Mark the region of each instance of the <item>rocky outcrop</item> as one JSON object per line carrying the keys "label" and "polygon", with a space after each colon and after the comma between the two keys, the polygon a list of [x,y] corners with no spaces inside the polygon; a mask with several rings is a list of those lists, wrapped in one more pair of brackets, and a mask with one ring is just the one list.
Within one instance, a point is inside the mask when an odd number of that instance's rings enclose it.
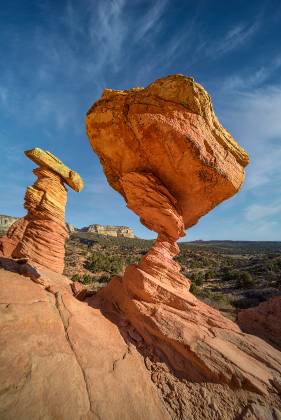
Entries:
{"label": "rocky outcrop", "polygon": [[262,338],[278,348],[280,351],[281,349],[281,296],[276,296],[266,301],[261,303],[257,306],[239,311],[238,316],[238,323],[242,330],[250,334],[256,335]]}
{"label": "rocky outcrop", "polygon": [[107,225],[93,224],[77,230],[79,231],[93,233],[104,236],[120,237],[135,238],[135,235],[133,229],[126,226],[117,226]]}
{"label": "rocky outcrop", "polygon": [[87,117],[87,131],[93,148],[99,156],[109,183],[123,195],[129,208],[137,214],[144,225],[158,233],[158,238],[152,248],[139,264],[128,266],[122,278],[116,278],[104,289],[90,301],[92,305],[103,307],[105,312],[117,308],[136,330],[145,343],[157,349],[168,366],[181,378],[198,383],[209,382],[263,394],[274,393],[275,384],[281,380],[281,354],[258,339],[242,333],[237,324],[225,318],[217,311],[202,303],[189,292],[190,281],[180,274],[178,265],[172,258],[179,253],[176,242],[184,233],[185,228],[189,227],[215,206],[238,191],[244,179],[244,167],[248,162],[247,154],[221,125],[214,114],[209,96],[205,90],[192,79],[176,75],[158,80],[146,88],[121,91],[106,90],[101,98],[89,111]]}
{"label": "rocky outcrop", "polygon": [[150,378],[150,373],[146,368],[142,357],[133,345],[125,341],[117,325],[102,315],[101,311],[90,307],[74,298],[71,292],[70,281],[61,275],[45,270],[26,269],[27,278],[12,271],[10,265],[10,272],[0,268],[0,312],[0,416],[1,420],[47,418],[67,420],[88,419],[100,419],[113,420],[118,418],[127,420],[168,419],[169,417],[159,396],[156,387]]}
{"label": "rocky outcrop", "polygon": [[5,215],[0,215],[0,236],[6,233],[12,224],[16,222],[18,219],[18,217],[14,217]]}
{"label": "rocky outcrop", "polygon": [[28,213],[24,218],[20,219],[9,228],[6,236],[0,239],[0,254],[6,257],[21,258],[27,258],[34,262],[51,269],[62,274],[64,267],[64,249],[65,241],[68,236],[68,232],[65,223],[65,209],[67,198],[67,192],[64,182],[75,187],[73,188],[78,191],[82,188],[83,183],[79,175],[65,166],[64,164],[51,154],[40,149],[36,148],[26,152],[26,155],[41,166],[33,171],[37,178],[33,186],[28,187],[25,196],[25,201],[24,206]]}

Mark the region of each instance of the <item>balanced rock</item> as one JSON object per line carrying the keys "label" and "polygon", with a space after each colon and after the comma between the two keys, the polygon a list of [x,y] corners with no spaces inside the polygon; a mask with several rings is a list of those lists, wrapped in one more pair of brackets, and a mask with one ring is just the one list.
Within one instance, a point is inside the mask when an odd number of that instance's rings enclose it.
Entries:
{"label": "balanced rock", "polygon": [[190,281],[180,273],[180,266],[172,259],[180,252],[176,242],[184,233],[184,229],[191,226],[211,209],[238,191],[244,179],[244,168],[248,162],[248,155],[221,125],[213,112],[210,97],[204,89],[192,79],[181,75],[174,75],[155,81],[146,88],[123,91],[105,90],[101,99],[94,104],[87,114],[86,122],[88,135],[93,148],[99,156],[109,183],[123,195],[129,208],[139,215],[142,224],[158,233],[158,238],[150,251],[141,259],[140,263],[128,266],[122,278],[116,277],[101,291],[89,301],[91,305],[102,308],[103,313],[113,313],[117,309],[135,329],[145,343],[158,351],[163,361],[179,377],[188,381],[213,383],[235,389],[252,391],[265,395],[269,392],[276,393],[275,383],[281,381],[281,354],[259,339],[242,333],[237,324],[227,319],[218,311],[201,302],[189,292]]}
{"label": "balanced rock", "polygon": [[199,218],[224,200],[230,197],[238,191],[244,179],[244,168],[248,162],[248,155],[235,141],[229,133],[222,127],[214,113],[209,95],[202,86],[195,82],[192,78],[181,75],[173,75],[157,80],[147,87],[123,91],[106,89],[101,98],[89,110],[86,119],[87,132],[93,149],[99,156],[109,183],[127,199],[120,181],[123,175],[130,172],[151,173],[164,185],[177,201],[183,217],[185,228],[195,224]]}
{"label": "balanced rock", "polygon": [[37,178],[33,186],[28,187],[25,196],[25,200],[24,207],[28,212],[25,217],[16,221],[9,229],[6,236],[0,239],[0,255],[7,257],[18,258],[27,258],[40,265],[47,267],[56,272],[62,273],[64,268],[65,241],[68,236],[68,232],[65,222],[65,209],[67,198],[67,192],[64,182],[73,187],[76,191],[80,191],[83,186],[83,182],[79,174],[66,167],[62,162],[49,152],[37,148],[25,152],[25,154],[41,166],[33,171]]}

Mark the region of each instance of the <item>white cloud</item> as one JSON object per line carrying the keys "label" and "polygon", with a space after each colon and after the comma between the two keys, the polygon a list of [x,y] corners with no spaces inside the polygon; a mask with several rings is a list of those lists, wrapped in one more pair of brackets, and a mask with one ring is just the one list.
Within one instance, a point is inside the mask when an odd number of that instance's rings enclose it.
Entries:
{"label": "white cloud", "polygon": [[222,40],[218,42],[213,44],[213,47],[210,52],[213,54],[224,54],[244,44],[255,34],[259,27],[259,22],[258,20],[249,25],[240,23],[228,30],[222,38]]}
{"label": "white cloud", "polygon": [[281,179],[281,120],[280,116],[281,102],[281,86],[271,86],[250,91],[239,92],[235,89],[227,95],[223,92],[224,98],[219,107],[221,111],[220,116],[224,124],[234,136],[237,140],[248,152],[250,156],[250,163],[247,169],[246,187],[251,189],[275,182]]}
{"label": "white cloud", "polygon": [[165,10],[167,4],[167,0],[160,0],[156,1],[153,7],[143,16],[141,24],[139,25],[134,37],[134,41],[137,42],[141,40],[146,36],[147,36],[149,32],[154,30],[162,16]]}
{"label": "white cloud", "polygon": [[269,203],[265,205],[257,204],[253,204],[247,207],[245,211],[245,217],[246,221],[251,222],[264,221],[264,219],[271,218],[276,215],[277,215],[281,214],[281,202],[280,200],[278,201],[273,203]]}

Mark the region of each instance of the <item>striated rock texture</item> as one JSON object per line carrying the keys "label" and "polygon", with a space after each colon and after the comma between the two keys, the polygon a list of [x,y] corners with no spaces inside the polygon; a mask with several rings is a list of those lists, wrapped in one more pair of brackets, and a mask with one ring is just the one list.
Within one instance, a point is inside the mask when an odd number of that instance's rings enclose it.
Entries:
{"label": "striated rock texture", "polygon": [[272,298],[267,301],[261,303],[255,307],[246,309],[239,311],[238,316],[238,323],[242,330],[248,333],[256,335],[262,338],[278,348],[280,351],[281,349],[281,296],[277,296]]}
{"label": "striated rock texture", "polygon": [[96,102],[88,112],[86,120],[87,131],[92,147],[99,157],[110,185],[126,197],[120,181],[123,175],[130,172],[151,173],[160,180],[177,201],[186,227],[193,225],[202,216],[221,202],[237,192],[244,180],[244,167],[248,162],[248,155],[235,141],[229,133],[222,127],[214,113],[209,95],[203,88],[191,78],[180,75],[171,75],[154,82],[144,89],[140,88],[123,91],[106,89],[100,100]]}
{"label": "striated rock texture", "polygon": [[[39,162],[43,165],[45,161],[47,166],[41,166],[33,171],[37,178],[33,186],[28,187],[25,196],[25,201],[24,206],[28,213],[24,218],[20,219],[11,226],[8,231],[6,236],[0,239],[0,255],[7,257],[20,258],[27,258],[34,262],[51,269],[56,272],[62,273],[64,268],[65,241],[68,236],[68,232],[65,222],[65,209],[67,198],[67,191],[63,182],[70,177],[69,173],[76,174],[74,171],[71,171],[60,161],[48,152],[40,151],[42,149],[34,149],[25,153],[26,155]],[[75,188],[78,192],[82,187],[82,181],[79,175],[76,176],[72,175],[71,182],[77,186]],[[50,155],[54,161],[54,165],[52,166],[52,161],[46,160]]]}
{"label": "striated rock texture", "polygon": [[30,158],[33,161],[40,166],[47,168],[56,173],[73,189],[78,192],[80,192],[84,185],[83,181],[79,174],[75,171],[74,171],[69,168],[60,160],[54,155],[48,151],[44,151],[39,148],[35,148],[25,152],[26,156]]}

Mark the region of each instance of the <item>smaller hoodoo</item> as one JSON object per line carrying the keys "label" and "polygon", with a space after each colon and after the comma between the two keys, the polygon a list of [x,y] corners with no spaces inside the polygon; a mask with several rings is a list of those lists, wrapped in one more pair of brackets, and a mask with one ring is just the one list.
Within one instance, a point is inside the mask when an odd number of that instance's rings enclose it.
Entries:
{"label": "smaller hoodoo", "polygon": [[55,156],[51,153],[38,148],[34,148],[25,152],[26,156],[39,165],[33,172],[37,177],[35,183],[26,190],[24,206],[28,213],[26,216],[16,221],[9,229],[6,236],[0,239],[0,256],[16,258],[27,258],[32,261],[61,274],[64,268],[64,249],[65,241],[68,236],[68,231],[65,224],[65,208],[67,200],[67,193],[66,184],[78,192],[83,188],[83,181],[78,173],[72,170],[65,165]]}

